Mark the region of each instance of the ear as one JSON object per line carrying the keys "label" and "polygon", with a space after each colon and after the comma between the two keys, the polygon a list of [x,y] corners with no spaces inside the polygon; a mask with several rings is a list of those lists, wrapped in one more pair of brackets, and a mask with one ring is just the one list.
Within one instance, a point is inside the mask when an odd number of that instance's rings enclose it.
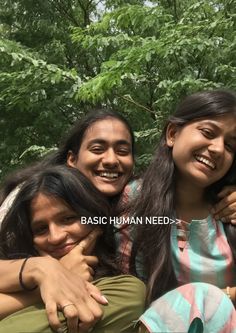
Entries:
{"label": "ear", "polygon": [[76,156],[71,150],[69,152],[68,150],[67,157],[67,165],[71,167],[76,167],[77,158],[77,154]]}
{"label": "ear", "polygon": [[172,148],[174,145],[175,140],[178,129],[177,125],[172,123],[169,123],[167,127],[166,134],[166,142],[168,147]]}

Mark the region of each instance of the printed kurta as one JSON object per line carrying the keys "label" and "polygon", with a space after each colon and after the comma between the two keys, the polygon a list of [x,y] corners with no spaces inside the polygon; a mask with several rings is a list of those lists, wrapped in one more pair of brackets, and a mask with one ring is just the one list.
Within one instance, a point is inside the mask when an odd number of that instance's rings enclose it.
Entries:
{"label": "printed kurta", "polygon": [[[140,319],[145,325],[149,332],[192,332],[236,333],[236,312],[232,303],[224,292],[220,288],[236,285],[236,272],[231,250],[226,237],[222,223],[214,221],[211,216],[202,220],[194,220],[189,224],[182,221],[173,227],[172,234],[172,241],[173,263],[175,271],[180,287],[167,293],[154,302],[148,310],[142,315]],[[195,318],[200,318],[199,322],[199,326],[196,331],[196,323]]]}

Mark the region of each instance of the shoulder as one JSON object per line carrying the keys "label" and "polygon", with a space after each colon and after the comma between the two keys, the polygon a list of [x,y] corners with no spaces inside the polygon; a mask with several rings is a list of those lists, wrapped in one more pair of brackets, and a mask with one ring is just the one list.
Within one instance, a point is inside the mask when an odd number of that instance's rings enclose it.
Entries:
{"label": "shoulder", "polygon": [[141,179],[134,179],[130,181],[125,187],[122,194],[122,201],[125,202],[129,202],[137,197],[139,191],[141,187],[142,181]]}

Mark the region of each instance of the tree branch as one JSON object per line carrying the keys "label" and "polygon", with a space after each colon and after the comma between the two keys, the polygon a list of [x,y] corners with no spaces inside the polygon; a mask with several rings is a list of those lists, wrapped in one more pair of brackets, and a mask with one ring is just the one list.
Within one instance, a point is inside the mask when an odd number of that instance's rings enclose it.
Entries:
{"label": "tree branch", "polygon": [[66,8],[65,4],[61,4],[60,1],[61,0],[55,0],[53,1],[54,5],[59,13],[64,17],[68,19],[70,21],[76,26],[80,26],[79,23],[72,14],[72,13],[69,12],[68,8]]}
{"label": "tree branch", "polygon": [[141,104],[140,104],[132,99],[129,98],[125,96],[119,95],[118,97],[122,98],[122,99],[131,103],[138,107],[143,109],[150,114],[153,119],[155,119],[155,112],[152,110],[148,108]]}

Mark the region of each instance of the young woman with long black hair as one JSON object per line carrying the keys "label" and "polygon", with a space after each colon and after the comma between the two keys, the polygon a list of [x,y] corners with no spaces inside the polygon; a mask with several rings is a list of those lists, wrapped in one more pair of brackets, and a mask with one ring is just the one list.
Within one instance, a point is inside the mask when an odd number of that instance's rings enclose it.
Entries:
{"label": "young woman with long black hair", "polygon": [[[145,293],[144,283],[134,277],[121,274],[116,259],[116,253],[113,229],[113,225],[109,222],[110,208],[106,198],[91,184],[87,178],[76,169],[63,166],[55,166],[36,173],[28,178],[21,187],[8,213],[4,219],[0,233],[0,254],[2,259],[27,258],[20,261],[20,268],[17,272],[20,286],[24,293],[19,290],[6,294],[0,294],[0,317],[8,316],[0,322],[0,332],[16,333],[21,332],[52,332],[46,316],[46,307],[50,322],[56,330],[60,329],[69,333],[73,333],[86,328],[86,323],[92,323],[94,327],[93,332],[115,331],[124,332],[134,332],[138,330],[133,326],[144,309]],[[83,281],[80,274],[74,272],[58,270],[58,261],[71,252],[75,247],[82,246],[82,242],[93,230],[99,228],[100,232],[92,253],[99,259],[93,277],[95,286],[102,291],[106,301],[104,306],[100,308],[95,300],[91,288],[88,296],[80,291]],[[74,286],[73,290],[56,290],[57,294],[50,295],[47,286],[50,274],[58,274],[57,279],[62,279],[66,284],[69,273]],[[95,223],[99,217],[106,219],[105,223]],[[82,223],[82,218],[87,219],[90,223]],[[45,302],[33,306],[40,300]],[[59,310],[60,322],[56,315]],[[13,312],[25,308],[17,313]],[[123,298],[127,299],[124,305]]]}
{"label": "young woman with long black hair", "polygon": [[177,223],[147,225],[142,225],[138,228],[133,250],[134,257],[137,263],[139,256],[148,284],[148,302],[154,301],[151,306],[140,319],[149,332],[233,332],[236,328],[236,314],[233,304],[236,300],[236,227],[232,225],[223,225],[221,221],[216,221],[212,215],[212,207],[219,199],[217,195],[225,185],[232,185],[236,183],[236,96],[233,92],[217,90],[199,92],[184,99],[175,112],[169,119],[164,129],[153,159],[145,174],[141,190],[133,211],[135,216],[142,217],[143,221],[147,217],[167,217],[171,223],[174,219]]}

